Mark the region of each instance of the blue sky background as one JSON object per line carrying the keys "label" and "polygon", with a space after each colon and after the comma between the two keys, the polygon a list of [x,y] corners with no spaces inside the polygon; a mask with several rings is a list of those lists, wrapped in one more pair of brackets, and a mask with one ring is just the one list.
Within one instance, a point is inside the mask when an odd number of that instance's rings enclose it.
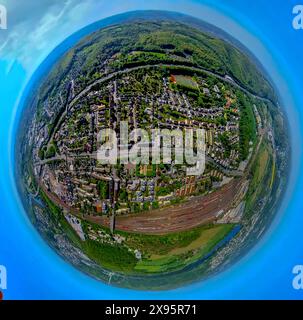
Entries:
{"label": "blue sky background", "polygon": [[[292,28],[292,8],[302,0],[277,0],[273,3],[257,0],[253,1],[243,0],[200,1],[160,0],[145,1],[135,0],[46,0],[36,1],[0,0],[8,8],[8,30],[0,30],[0,206],[0,265],[6,265],[8,273],[8,288],[4,293],[6,299],[79,299],[210,299],[279,299],[284,298],[303,299],[303,291],[297,291],[292,288],[292,269],[294,265],[303,264],[303,242],[302,238],[303,220],[303,163],[302,159],[303,111],[303,30],[297,31]],[[68,36],[90,23],[115,14],[137,9],[156,9],[178,11],[198,17],[223,29],[245,44],[259,59],[272,77],[282,96],[290,124],[293,155],[291,177],[284,203],[273,225],[261,242],[245,257],[241,261],[225,272],[207,281],[173,291],[159,292],[139,292],[111,287],[96,281],[79,272],[56,255],[43,241],[28,220],[18,199],[13,178],[13,146],[17,120],[20,113],[19,101],[24,87],[34,71],[50,52]]]}

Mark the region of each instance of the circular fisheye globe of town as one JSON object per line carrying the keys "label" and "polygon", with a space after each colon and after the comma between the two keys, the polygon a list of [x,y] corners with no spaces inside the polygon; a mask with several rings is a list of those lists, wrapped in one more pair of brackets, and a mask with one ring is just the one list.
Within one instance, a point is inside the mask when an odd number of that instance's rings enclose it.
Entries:
{"label": "circular fisheye globe of town", "polygon": [[206,279],[233,264],[255,245],[270,225],[278,209],[287,180],[288,146],[286,122],[275,91],[260,62],[240,43],[220,29],[196,19],[179,14],[150,11],[129,13],[109,19],[58,57],[50,66],[46,63],[27,100],[20,126],[16,149],[17,167],[17,182],[22,200],[30,219],[47,243],[64,259],[87,274],[112,285],[143,290],[160,290],[178,287]]}

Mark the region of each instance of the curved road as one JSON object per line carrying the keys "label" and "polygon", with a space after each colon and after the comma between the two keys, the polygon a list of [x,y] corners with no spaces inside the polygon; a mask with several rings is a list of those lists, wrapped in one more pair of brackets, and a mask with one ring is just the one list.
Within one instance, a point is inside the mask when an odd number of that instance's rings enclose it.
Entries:
{"label": "curved road", "polygon": [[[233,204],[234,200],[241,189],[241,185],[245,182],[247,176],[242,174],[242,178],[235,179],[220,189],[204,196],[197,196],[191,201],[175,206],[155,210],[139,215],[132,214],[127,216],[120,216],[116,218],[116,229],[125,231],[152,234],[163,234],[171,232],[176,232],[191,229],[200,225],[213,221],[217,218],[218,214],[229,209]],[[103,78],[96,80],[72,99],[68,106],[70,108],[83,96],[89,92],[95,85],[109,80],[118,75],[141,69],[164,66],[171,67],[183,67],[178,65],[156,64],[157,65],[138,66],[113,73]],[[202,71],[208,74],[216,77],[223,81],[231,84],[246,93],[262,101],[270,101],[270,100],[253,94],[236,83],[212,72],[201,68],[185,67],[193,70]],[[106,217],[84,216],[86,220],[97,223],[104,226],[109,226],[110,219]],[[67,207],[62,203],[53,195],[47,194],[54,200],[61,205],[75,214],[79,216],[79,213]],[[49,140],[51,140],[61,122],[66,114],[65,110],[62,114]],[[41,164],[61,158],[66,158],[63,156],[41,161]],[[264,134],[263,132],[256,150],[258,150]],[[81,156],[94,156],[91,154],[82,154]]]}
{"label": "curved road", "polygon": [[[203,72],[209,75],[213,76],[222,81],[230,84],[234,86],[247,94],[248,94],[259,100],[273,103],[271,100],[254,94],[249,91],[245,88],[237,83],[218,74],[203,68],[191,67],[182,65],[166,64],[155,64],[153,65],[149,65],[139,66],[131,68],[127,68],[123,70],[114,72],[102,78],[96,80],[85,88],[79,93],[70,101],[65,109],[69,109],[82,97],[90,91],[95,85],[100,84],[107,81],[112,79],[118,75],[120,75],[134,71],[148,68],[161,67],[169,67],[184,68],[199,72]],[[57,131],[58,127],[61,123],[67,112],[67,110],[65,110],[61,115],[58,121],[56,126],[53,131],[51,136],[49,137],[48,144],[52,140],[54,135]]]}

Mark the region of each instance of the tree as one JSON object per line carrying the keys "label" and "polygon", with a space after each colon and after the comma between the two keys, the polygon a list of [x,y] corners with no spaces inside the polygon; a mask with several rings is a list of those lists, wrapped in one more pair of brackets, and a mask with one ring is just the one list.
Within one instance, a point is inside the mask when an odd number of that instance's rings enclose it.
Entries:
{"label": "tree", "polygon": [[45,157],[47,159],[55,157],[56,153],[56,149],[54,145],[52,145],[54,144],[50,145],[46,152]]}
{"label": "tree", "polygon": [[108,195],[108,183],[104,181],[99,181],[98,183],[98,187],[101,200],[102,199],[106,199]]}

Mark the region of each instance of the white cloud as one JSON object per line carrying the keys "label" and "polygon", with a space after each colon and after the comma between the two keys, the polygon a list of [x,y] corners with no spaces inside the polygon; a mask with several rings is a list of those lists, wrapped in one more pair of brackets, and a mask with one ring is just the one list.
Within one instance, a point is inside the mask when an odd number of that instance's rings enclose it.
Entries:
{"label": "white cloud", "polygon": [[[8,30],[5,32],[0,32],[0,59],[16,59],[22,64],[25,69],[33,71],[49,53],[54,48],[71,34],[89,24],[108,16],[131,10],[150,8],[156,9],[161,7],[158,0],[148,3],[144,0],[43,0],[29,0],[25,1],[15,0],[0,0],[7,7],[8,13]],[[164,0],[164,2],[171,2],[171,0]]]}
{"label": "white cloud", "polygon": [[84,12],[88,1],[74,0],[67,0],[63,1],[57,0],[44,0],[44,5],[37,5],[38,1],[30,0],[23,4],[17,6],[15,0],[10,0],[8,7],[8,18],[9,23],[7,32],[0,33],[0,55],[2,59],[18,59],[26,68],[30,68],[40,62],[42,57],[48,53],[47,51],[54,47],[68,35],[75,24],[78,16],[76,11],[80,11]]}

